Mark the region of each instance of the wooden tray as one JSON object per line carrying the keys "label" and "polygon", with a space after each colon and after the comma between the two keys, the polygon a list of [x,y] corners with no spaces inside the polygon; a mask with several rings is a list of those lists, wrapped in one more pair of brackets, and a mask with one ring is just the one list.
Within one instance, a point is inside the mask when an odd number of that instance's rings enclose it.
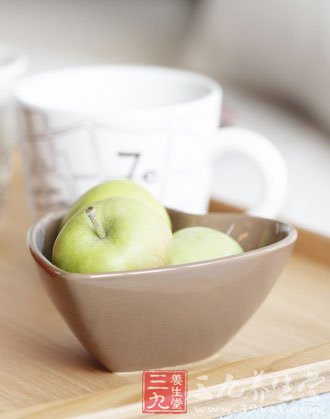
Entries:
{"label": "wooden tray", "polygon": [[[15,171],[10,188],[0,239],[0,411],[3,418],[58,418],[90,413],[89,417],[126,418],[143,417],[141,409],[141,373],[110,373],[105,370],[90,357],[68,329],[52,305],[41,286],[26,247],[25,236],[29,223],[29,218],[19,163],[16,158]],[[330,323],[329,312],[330,290],[330,239],[301,230],[296,249],[284,273],[265,303],[233,340],[217,355],[200,363],[184,366],[189,375],[188,417],[213,417],[308,396],[314,394],[330,391]],[[213,202],[211,210],[224,210],[224,206]]]}

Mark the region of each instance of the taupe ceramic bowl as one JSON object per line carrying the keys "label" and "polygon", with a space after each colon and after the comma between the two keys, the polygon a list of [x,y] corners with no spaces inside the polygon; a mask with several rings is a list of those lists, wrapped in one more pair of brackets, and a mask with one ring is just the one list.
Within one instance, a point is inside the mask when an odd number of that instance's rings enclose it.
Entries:
{"label": "taupe ceramic bowl", "polygon": [[170,211],[174,229],[196,225],[210,226],[229,234],[239,242],[247,253],[203,262],[165,268],[102,274],[73,274],[62,271],[50,262],[51,249],[58,230],[61,213],[52,213],[46,216],[30,229],[28,236],[28,244],[39,269],[42,280],[51,298],[71,329],[88,351],[112,371],[128,371],[166,367],[197,361],[215,354],[243,326],[264,300],[279,276],[289,256],[297,236],[296,230],[291,226],[276,221],[243,215],[215,213],[199,216]]}

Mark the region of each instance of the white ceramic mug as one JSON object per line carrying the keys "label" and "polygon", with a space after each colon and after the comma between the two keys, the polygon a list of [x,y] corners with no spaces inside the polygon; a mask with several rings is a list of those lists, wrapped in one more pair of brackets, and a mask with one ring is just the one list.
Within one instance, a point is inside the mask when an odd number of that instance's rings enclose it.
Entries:
{"label": "white ceramic mug", "polygon": [[212,160],[225,153],[234,151],[242,153],[256,165],[266,186],[262,201],[249,212],[265,216],[273,216],[281,207],[286,188],[286,168],[280,155],[270,142],[256,133],[238,128],[218,128],[221,109],[222,91],[218,83],[207,77],[186,71],[157,67],[108,65],[104,66],[75,68],[55,71],[29,78],[17,90],[17,98],[23,121],[23,153],[32,206],[38,216],[49,210],[65,207],[90,187],[104,180],[127,177],[136,180],[156,195],[166,206],[190,212],[201,213],[207,211],[210,194]]}
{"label": "white ceramic mug", "polygon": [[0,210],[2,207],[4,198],[4,194],[10,173],[10,166],[9,164],[11,151],[14,140],[16,137],[14,111],[12,96],[14,87],[18,80],[25,71],[27,63],[25,58],[23,55],[9,47],[1,46],[0,49]]}

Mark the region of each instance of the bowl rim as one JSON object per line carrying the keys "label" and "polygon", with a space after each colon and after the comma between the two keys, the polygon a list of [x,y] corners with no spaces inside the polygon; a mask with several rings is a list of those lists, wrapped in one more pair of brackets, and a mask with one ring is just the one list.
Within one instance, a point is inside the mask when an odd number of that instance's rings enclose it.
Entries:
{"label": "bowl rim", "polygon": [[65,210],[51,211],[42,217],[29,228],[26,236],[27,244],[32,255],[38,264],[48,271],[50,271],[55,275],[70,281],[88,282],[92,281],[96,283],[105,279],[108,281],[112,279],[116,279],[124,277],[138,276],[159,274],[163,272],[172,272],[174,273],[183,269],[201,268],[212,265],[221,265],[234,259],[248,259],[260,253],[267,253],[287,247],[296,241],[298,234],[296,229],[293,224],[269,218],[253,216],[243,213],[235,213],[225,212],[221,213],[213,212],[203,215],[189,213],[171,209],[167,209],[172,213],[199,217],[208,216],[213,213],[219,216],[248,219],[277,223],[282,227],[286,234],[286,236],[276,242],[260,248],[247,251],[239,254],[210,259],[205,261],[196,262],[163,267],[105,273],[75,273],[65,271],[55,265],[44,256],[37,246],[37,236],[38,232],[50,223],[58,219],[64,215]]}

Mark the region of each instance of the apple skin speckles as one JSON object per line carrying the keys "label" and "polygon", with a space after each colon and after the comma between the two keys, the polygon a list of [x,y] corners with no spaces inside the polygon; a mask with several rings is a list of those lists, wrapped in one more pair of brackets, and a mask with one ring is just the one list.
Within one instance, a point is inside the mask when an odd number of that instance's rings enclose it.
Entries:
{"label": "apple skin speckles", "polygon": [[115,197],[93,203],[96,220],[106,232],[106,238],[100,238],[86,212],[86,208],[82,208],[71,217],[60,231],[53,246],[52,260],[55,265],[68,272],[87,273],[104,273],[108,272],[134,270],[167,266],[170,265],[172,234],[166,219],[161,214],[138,200],[120,197]]}

